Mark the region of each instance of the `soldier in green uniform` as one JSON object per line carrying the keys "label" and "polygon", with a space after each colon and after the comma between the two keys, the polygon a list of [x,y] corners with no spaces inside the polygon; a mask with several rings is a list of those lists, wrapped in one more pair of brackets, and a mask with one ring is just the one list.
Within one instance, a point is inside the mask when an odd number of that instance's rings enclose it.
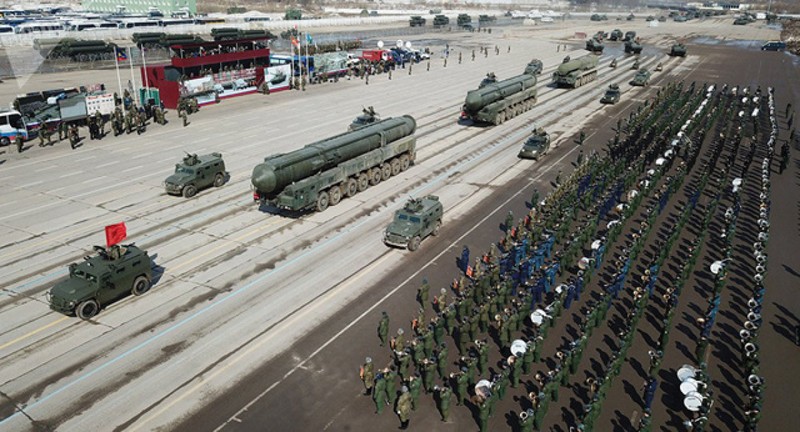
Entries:
{"label": "soldier in green uniform", "polygon": [[427,394],[433,390],[435,374],[436,373],[435,368],[436,366],[434,362],[426,358],[421,362],[420,369],[421,373],[423,382],[423,386]]}
{"label": "soldier in green uniform", "polygon": [[385,346],[387,341],[389,325],[389,318],[387,313],[383,310],[382,315],[377,331],[381,342],[380,346]]}
{"label": "soldier in green uniform", "polygon": [[458,63],[461,64],[462,62],[462,54],[459,50],[458,59]]}
{"label": "soldier in green uniform", "polygon": [[23,143],[24,143],[22,135],[18,134],[17,134],[15,138],[15,143],[19,154],[23,152]]}
{"label": "soldier in green uniform", "polygon": [[179,114],[179,115],[182,120],[183,127],[185,127],[189,124],[188,119],[188,115],[185,108],[184,109],[180,109]]}
{"label": "soldier in green uniform", "polygon": [[376,376],[375,380],[375,384],[373,394],[373,399],[376,405],[376,413],[381,414],[386,404],[385,392],[386,386],[386,380],[385,380],[382,372],[379,372]]}
{"label": "soldier in green uniform", "polygon": [[471,55],[471,59],[474,63],[475,59],[475,51],[473,48]]}
{"label": "soldier in green uniform", "polygon": [[457,406],[465,404],[469,397],[468,391],[469,383],[469,377],[466,366],[462,370],[457,373],[450,375],[454,379],[456,383],[456,394]]}
{"label": "soldier in green uniform", "polygon": [[401,351],[405,349],[405,342],[404,331],[402,328],[398,328],[396,336],[390,341],[390,347],[397,351]]}
{"label": "soldier in green uniform", "polygon": [[64,140],[62,139],[67,139],[69,134],[68,125],[65,121],[61,121],[58,125],[59,141]]}
{"label": "soldier in green uniform", "polygon": [[45,145],[45,141],[48,137],[48,132],[46,123],[43,122],[38,132],[39,142],[39,147],[44,147]]}
{"label": "soldier in green uniform", "polygon": [[388,369],[384,369],[385,388],[385,392],[387,400],[388,405],[394,406],[397,399],[396,374],[392,369],[386,368]]}
{"label": "soldier in green uniform", "polygon": [[477,347],[478,353],[478,361],[477,365],[481,375],[486,375],[487,371],[489,352],[488,343],[484,340],[476,340],[475,343]]}
{"label": "soldier in green uniform", "polygon": [[441,387],[437,386],[433,390],[437,393],[437,407],[440,413],[442,422],[447,422],[449,417],[450,403],[452,393],[449,387],[445,386]]}
{"label": "soldier in green uniform", "polygon": [[412,408],[413,402],[409,390],[405,385],[401,389],[401,393],[400,397],[397,402],[397,413],[399,417],[401,424],[400,429],[403,430],[407,429],[410,421],[410,415]]}
{"label": "soldier in green uniform", "polygon": [[448,357],[448,349],[446,343],[442,342],[439,346],[440,347],[436,356],[437,362],[437,370],[439,375],[441,379],[446,379],[447,375]]}
{"label": "soldier in green uniform", "polygon": [[72,149],[75,149],[80,139],[77,125],[73,124],[70,127],[69,132],[69,136],[70,144]]}
{"label": "soldier in green uniform", "polygon": [[412,406],[412,410],[416,410],[422,384],[420,375],[416,374],[410,376],[407,381],[407,386],[409,390],[411,397]]}
{"label": "soldier in green uniform", "polygon": [[527,342],[527,348],[524,353],[522,357],[522,371],[525,375],[529,375],[531,372],[531,368],[533,360],[534,355],[533,351],[534,351],[534,342]]}
{"label": "soldier in green uniform", "polygon": [[504,364],[502,368],[496,381],[495,388],[499,399],[503,399],[505,395],[510,381],[509,377],[510,371],[508,367]]}
{"label": "soldier in green uniform", "polygon": [[360,377],[364,385],[365,389],[365,395],[371,395],[374,384],[375,379],[374,368],[371,357],[367,357],[364,364],[360,370]]}
{"label": "soldier in green uniform", "polygon": [[399,375],[401,379],[405,379],[408,375],[408,370],[411,359],[410,355],[405,351],[395,351],[395,362],[397,366]]}
{"label": "soldier in green uniform", "polygon": [[488,421],[490,414],[490,403],[488,398],[480,403],[479,408],[480,430],[482,432],[486,432],[488,429]]}
{"label": "soldier in green uniform", "polygon": [[99,110],[94,113],[94,119],[97,129],[97,138],[100,139],[105,136],[105,131],[104,129],[105,125],[105,121],[102,115],[99,111]]}
{"label": "soldier in green uniform", "polygon": [[427,305],[429,298],[429,292],[430,286],[427,279],[423,279],[422,283],[418,289],[417,294],[417,300],[420,304],[424,311]]}
{"label": "soldier in green uniform", "polygon": [[522,369],[521,364],[522,363],[519,359],[515,357],[511,357],[512,361],[510,365],[511,371],[511,377],[510,375],[511,383],[511,388],[515,388],[519,385],[521,376]]}

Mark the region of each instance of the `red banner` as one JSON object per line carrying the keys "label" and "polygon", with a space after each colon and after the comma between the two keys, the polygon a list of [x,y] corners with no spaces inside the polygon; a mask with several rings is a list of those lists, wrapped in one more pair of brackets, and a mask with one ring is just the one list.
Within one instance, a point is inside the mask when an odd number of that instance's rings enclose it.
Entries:
{"label": "red banner", "polygon": [[111,225],[105,227],[105,231],[107,247],[110,247],[122,241],[127,237],[127,233],[125,224],[126,223],[122,222],[117,224]]}

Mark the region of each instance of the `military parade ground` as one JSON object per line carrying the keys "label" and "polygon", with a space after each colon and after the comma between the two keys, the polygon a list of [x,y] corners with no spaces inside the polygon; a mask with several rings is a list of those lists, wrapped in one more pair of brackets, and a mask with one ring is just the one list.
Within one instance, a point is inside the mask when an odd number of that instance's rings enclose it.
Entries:
{"label": "military parade ground", "polygon": [[[650,26],[644,20],[597,22],[581,17],[536,27],[508,21],[489,32],[433,31],[404,36],[417,49],[430,48],[431,59],[367,77],[351,76],[287,91],[243,96],[202,107],[185,122],[170,108],[163,124],[149,120],[144,131],[91,140],[83,127],[74,146],[67,137],[39,147],[36,141],[0,147],[0,361],[0,431],[384,431],[400,429],[427,431],[787,431],[795,428],[800,316],[797,201],[800,171],[793,107],[800,106],[800,62],[793,54],[758,50],[765,41],[777,39],[781,30],[761,23],[734,27],[728,16]],[[292,190],[299,201],[307,183],[282,171],[313,142],[322,155],[368,106],[385,120],[368,128],[395,125],[377,134],[382,149],[394,138],[410,146],[347,174],[353,187],[329,187],[305,211],[280,210]],[[533,58],[542,62],[532,96],[483,124],[462,117],[465,98],[491,72],[499,82],[524,74]],[[12,77],[0,84],[0,101],[21,93],[94,82],[117,83],[115,69],[99,69]],[[384,233],[398,210],[420,214],[439,205],[422,223],[442,223],[398,244],[388,240]],[[550,77],[571,59],[597,55],[596,77],[572,89],[552,85]],[[621,42],[607,41],[600,55],[585,50],[585,36],[618,27],[636,31],[643,49],[640,55],[626,55]],[[125,297],[117,302],[69,302],[80,289],[77,277]],[[167,176],[209,169],[206,185],[191,192],[164,189]],[[547,132],[550,147],[530,159],[517,156],[525,140]],[[125,259],[150,261],[145,284],[122,266]],[[126,279],[123,285],[91,279],[97,266]],[[600,103],[611,83],[620,91],[618,103]],[[667,55],[677,41],[686,45],[686,57]],[[630,83],[644,68],[651,73],[644,86]],[[263,198],[280,184],[287,196]]]}

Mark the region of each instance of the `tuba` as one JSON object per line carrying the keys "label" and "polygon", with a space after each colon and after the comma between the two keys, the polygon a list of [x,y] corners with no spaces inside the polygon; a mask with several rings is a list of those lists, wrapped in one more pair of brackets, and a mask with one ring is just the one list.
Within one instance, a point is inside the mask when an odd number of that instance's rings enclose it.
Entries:
{"label": "tuba", "polygon": [[522,411],[519,415],[519,419],[524,422],[528,417],[528,413],[526,411]]}
{"label": "tuba", "polygon": [[763,280],[763,275],[759,273],[754,276],[754,280],[758,283],[761,283]]}
{"label": "tuba", "polygon": [[754,322],[750,321],[745,321],[744,325],[745,329],[750,331],[754,331],[758,329],[758,327]]}
{"label": "tuba", "polygon": [[754,353],[757,351],[757,347],[754,343],[750,342],[748,342],[745,346],[744,348],[747,353],[750,354]]}
{"label": "tuba", "polygon": [[757,307],[758,306],[759,306],[758,302],[753,298],[752,298],[748,300],[748,307],[752,309]]}
{"label": "tuba", "polygon": [[739,333],[740,337],[744,342],[744,340],[748,340],[751,338],[751,334],[748,330],[744,329],[741,329]]}
{"label": "tuba", "polygon": [[754,322],[754,323],[761,320],[761,315],[752,311],[748,313],[747,317],[748,321]]}

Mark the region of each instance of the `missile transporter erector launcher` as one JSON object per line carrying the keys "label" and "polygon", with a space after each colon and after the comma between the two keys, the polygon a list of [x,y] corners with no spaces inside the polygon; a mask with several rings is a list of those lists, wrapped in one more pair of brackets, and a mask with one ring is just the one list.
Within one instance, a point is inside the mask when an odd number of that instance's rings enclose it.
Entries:
{"label": "missile transporter erector launcher", "polygon": [[568,60],[568,58],[563,62],[553,74],[552,81],[559,87],[569,87],[576,88],[582,85],[595,80],[597,76],[597,71],[598,57],[593,55],[589,55],[573,60]]}
{"label": "missile transporter erector launcher", "polygon": [[416,139],[414,135],[416,123],[413,117],[406,115],[401,117],[389,118],[370,124],[359,129],[316,142],[289,153],[270,156],[254,168],[251,180],[254,188],[254,199],[261,204],[269,204],[281,209],[293,211],[305,211],[309,210],[324,211],[328,206],[338,204],[343,197],[349,197],[406,170],[415,159]]}
{"label": "missile transporter erector launcher", "polygon": [[490,123],[494,125],[502,124],[505,120],[510,119],[526,111],[530,110],[537,101],[536,77],[532,68],[526,68],[526,72],[518,76],[494,83],[488,84],[476,90],[469,91],[462,109],[461,120],[469,119],[475,122]]}

